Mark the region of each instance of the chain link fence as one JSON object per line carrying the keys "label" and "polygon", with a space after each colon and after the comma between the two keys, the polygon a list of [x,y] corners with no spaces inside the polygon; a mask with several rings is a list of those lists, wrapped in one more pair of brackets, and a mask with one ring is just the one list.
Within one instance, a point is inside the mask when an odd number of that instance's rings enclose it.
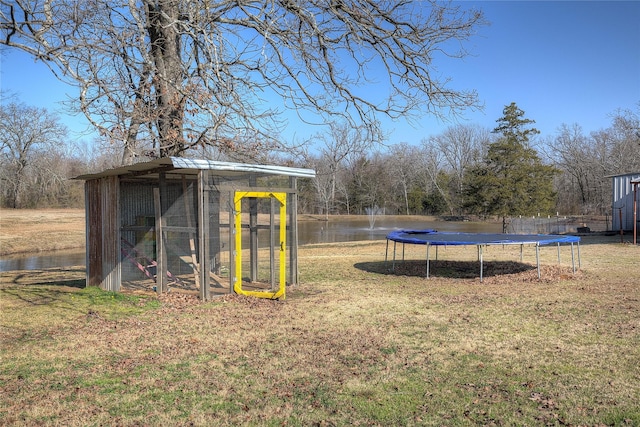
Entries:
{"label": "chain link fence", "polygon": [[568,234],[579,233],[602,232],[611,231],[611,217],[607,216],[583,215],[573,215],[569,216],[558,215],[554,216],[546,216],[512,217],[507,220],[507,233],[524,234]]}

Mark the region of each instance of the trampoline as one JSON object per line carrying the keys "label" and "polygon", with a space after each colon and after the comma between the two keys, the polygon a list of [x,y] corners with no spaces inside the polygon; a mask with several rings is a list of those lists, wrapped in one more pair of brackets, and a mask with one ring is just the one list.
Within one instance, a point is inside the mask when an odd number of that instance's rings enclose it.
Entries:
{"label": "trampoline", "polygon": [[484,233],[442,232],[430,229],[423,230],[399,230],[388,233],[387,238],[385,257],[385,262],[388,261],[389,241],[393,241],[393,259],[392,270],[395,270],[396,254],[396,243],[402,243],[402,257],[404,261],[404,244],[426,245],[426,277],[429,277],[430,246],[436,246],[436,260],[438,246],[473,245],[477,246],[480,269],[480,282],[483,278],[483,248],[490,245],[520,245],[520,259],[522,263],[524,245],[535,245],[538,279],[540,279],[540,266],[539,247],[545,245],[557,244],[558,261],[560,265],[560,244],[571,244],[572,270],[576,271],[574,251],[574,244],[577,244],[578,266],[580,268],[580,236],[533,234],[506,234]]}

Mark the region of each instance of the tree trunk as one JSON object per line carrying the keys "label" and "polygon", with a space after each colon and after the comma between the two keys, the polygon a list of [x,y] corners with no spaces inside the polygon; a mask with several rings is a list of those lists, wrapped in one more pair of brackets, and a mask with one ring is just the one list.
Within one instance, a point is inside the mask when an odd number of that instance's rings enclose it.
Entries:
{"label": "tree trunk", "polygon": [[160,149],[160,157],[179,156],[185,149],[185,143],[183,135],[184,113],[185,100],[179,90],[184,79],[182,68],[180,41],[175,25],[179,18],[178,1],[174,0],[158,0],[155,2],[147,1],[148,30],[150,38],[152,55],[158,74],[155,84],[158,111],[157,126]]}
{"label": "tree trunk", "polygon": [[145,70],[142,75],[135,93],[132,118],[127,131],[122,161],[122,165],[129,165],[135,163],[135,158],[138,154],[137,149],[138,134],[141,126],[145,120],[151,120],[148,114],[145,110],[145,97],[149,96],[151,88],[149,80],[149,69],[145,65]]}

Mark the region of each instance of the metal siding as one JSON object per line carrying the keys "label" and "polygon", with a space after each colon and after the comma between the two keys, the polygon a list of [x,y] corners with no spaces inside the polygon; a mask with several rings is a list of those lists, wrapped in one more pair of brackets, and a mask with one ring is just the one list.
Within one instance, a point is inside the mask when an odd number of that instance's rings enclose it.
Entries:
{"label": "metal siding", "polygon": [[105,290],[116,291],[120,289],[120,259],[119,254],[120,248],[119,243],[120,237],[118,223],[118,177],[115,176],[87,181],[85,185],[86,199],[86,256],[87,260],[86,273],[86,282],[88,286],[98,286]]}
{"label": "metal siding", "polygon": [[87,260],[86,267],[86,282],[87,286],[101,286],[102,278],[102,232],[101,225],[102,221],[101,194],[101,181],[97,180],[86,181],[85,186],[86,197],[85,201],[86,211],[86,234],[87,238],[86,245],[86,256]]}
{"label": "metal siding", "polygon": [[[619,230],[621,227],[621,223],[624,230],[633,230],[633,189],[630,181],[640,178],[640,173],[635,173],[633,174],[629,174],[614,176],[612,177],[613,181],[612,219],[612,230]],[[620,213],[622,213],[622,224],[620,221]]]}
{"label": "metal siding", "polygon": [[154,210],[153,189],[157,184],[141,182],[122,182],[120,194],[121,212],[121,222],[122,226],[130,226],[139,225],[139,217],[152,217],[155,215]]}
{"label": "metal siding", "polygon": [[118,203],[118,194],[119,180],[117,176],[103,178],[101,181],[103,186],[102,197],[102,255],[103,259],[102,266],[102,289],[109,291],[119,291],[121,279],[120,268],[120,237]]}

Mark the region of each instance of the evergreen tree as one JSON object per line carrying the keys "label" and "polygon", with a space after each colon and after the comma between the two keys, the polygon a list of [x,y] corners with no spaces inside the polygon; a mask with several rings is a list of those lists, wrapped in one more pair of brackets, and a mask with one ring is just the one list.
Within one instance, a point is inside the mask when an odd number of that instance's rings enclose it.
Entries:
{"label": "evergreen tree", "polygon": [[553,190],[553,178],[556,171],[552,166],[544,165],[536,151],[529,146],[529,137],[540,132],[529,125],[535,124],[534,120],[524,118],[524,113],[514,102],[504,108],[502,117],[497,120],[498,125],[493,132],[502,135],[495,141],[490,144],[483,162],[470,168],[465,175],[465,207],[469,212],[486,215],[500,215],[503,220],[503,232],[506,232],[506,220],[507,216],[546,214],[552,210],[555,204],[555,194]]}

